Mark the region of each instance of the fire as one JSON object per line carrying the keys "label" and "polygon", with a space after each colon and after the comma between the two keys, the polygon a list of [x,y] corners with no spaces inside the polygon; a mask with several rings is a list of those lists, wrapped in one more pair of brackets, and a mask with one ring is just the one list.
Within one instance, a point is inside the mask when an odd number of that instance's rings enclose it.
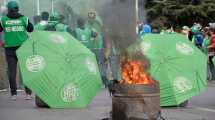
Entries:
{"label": "fire", "polygon": [[150,85],[155,83],[154,80],[151,79],[150,74],[145,71],[147,71],[146,69],[146,65],[147,63],[142,60],[125,60],[122,65],[121,67],[122,79],[121,84],[139,84]]}

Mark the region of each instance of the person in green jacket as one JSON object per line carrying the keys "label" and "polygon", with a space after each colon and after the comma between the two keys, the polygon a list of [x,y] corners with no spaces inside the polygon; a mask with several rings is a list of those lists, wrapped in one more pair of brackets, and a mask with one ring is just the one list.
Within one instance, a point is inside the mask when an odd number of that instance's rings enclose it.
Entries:
{"label": "person in green jacket", "polygon": [[97,15],[95,11],[90,11],[88,14],[88,20],[86,26],[89,27],[89,28],[97,33],[97,35],[93,40],[92,45],[93,49],[98,49],[102,50],[104,47],[103,37],[102,32],[103,24],[101,18]]}
{"label": "person in green jacket", "polygon": [[102,31],[103,24],[102,20],[98,15],[96,12],[97,11],[92,11],[88,12],[88,17],[87,26],[88,26],[94,29],[99,33],[103,32]]}
{"label": "person in green jacket", "polygon": [[93,37],[94,39],[97,35],[97,33],[93,31],[93,30],[86,26],[86,23],[84,19],[83,18],[79,18],[77,21],[77,27],[73,32],[73,36],[78,40],[89,49],[92,50],[93,46]]}
{"label": "person in green jacket", "polygon": [[96,12],[97,11],[91,11],[88,13],[88,17],[87,26],[88,27],[97,33],[97,35],[94,39],[93,37],[92,43],[92,47],[91,50],[95,53],[97,60],[99,68],[103,82],[107,87],[108,80],[107,82],[107,65],[105,63],[108,61],[105,61],[104,46],[105,46],[104,43],[103,30],[103,25],[102,20],[98,15]]}
{"label": "person in green jacket", "polygon": [[208,28],[205,28],[204,31],[204,38],[202,46],[202,49],[205,54],[208,55],[208,47],[210,46],[211,42],[211,36]]}
{"label": "person in green jacket", "polygon": [[48,24],[49,17],[49,13],[44,11],[43,13],[42,11],[41,17],[41,21],[37,24],[34,26],[35,30],[44,30]]}
{"label": "person in green jacket", "polygon": [[54,13],[52,13],[49,19],[48,24],[47,24],[45,29],[43,30],[48,31],[53,31],[66,32],[69,27],[66,25],[62,23],[61,24],[61,19],[60,15],[56,12]]}
{"label": "person in green jacket", "polygon": [[[32,24],[26,16],[20,14],[19,11],[19,7],[17,2],[15,1],[9,1],[7,5],[8,11],[7,15],[2,17],[0,21],[0,32],[3,32],[4,35],[3,40],[5,50],[5,54],[7,62],[8,68],[8,75],[10,87],[11,97],[12,100],[16,100],[17,91],[16,76],[17,64],[18,58],[17,60],[16,50],[28,39],[28,35],[27,32],[32,32],[33,30],[34,29]],[[26,99],[31,99],[31,91],[27,88],[25,89],[26,93]]]}

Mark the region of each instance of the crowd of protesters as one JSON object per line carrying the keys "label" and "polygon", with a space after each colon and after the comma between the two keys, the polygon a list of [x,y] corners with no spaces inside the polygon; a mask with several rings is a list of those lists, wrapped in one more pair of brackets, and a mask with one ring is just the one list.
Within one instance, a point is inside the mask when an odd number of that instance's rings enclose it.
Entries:
{"label": "crowd of protesters", "polygon": [[208,61],[209,69],[209,74],[212,75],[208,78],[211,80],[215,80],[215,68],[212,59],[214,58],[215,54],[215,24],[213,23],[209,23],[208,26],[203,27],[200,23],[194,23],[194,24],[190,29],[188,26],[184,26],[182,29],[181,33],[186,35],[189,40],[196,46],[200,49],[207,55],[209,59]]}

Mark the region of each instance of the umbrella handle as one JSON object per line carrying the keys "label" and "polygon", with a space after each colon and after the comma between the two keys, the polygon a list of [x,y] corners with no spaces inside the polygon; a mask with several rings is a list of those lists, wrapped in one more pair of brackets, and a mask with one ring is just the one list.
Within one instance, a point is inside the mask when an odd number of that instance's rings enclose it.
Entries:
{"label": "umbrella handle", "polygon": [[[32,39],[32,51],[34,56],[36,52],[35,51],[35,41],[36,40]],[[32,36],[30,33],[28,37],[29,37],[29,40],[31,40]]]}

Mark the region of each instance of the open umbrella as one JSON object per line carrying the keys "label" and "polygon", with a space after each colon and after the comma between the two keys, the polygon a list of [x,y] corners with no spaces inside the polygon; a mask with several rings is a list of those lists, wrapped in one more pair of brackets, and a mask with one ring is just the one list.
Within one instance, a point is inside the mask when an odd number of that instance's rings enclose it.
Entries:
{"label": "open umbrella", "polygon": [[86,107],[91,101],[96,94],[100,89],[102,84],[95,56],[90,50],[85,47],[78,41],[66,32],[53,32],[39,31],[33,33],[30,37],[17,52],[24,84],[32,90],[38,96],[46,103],[53,108],[79,108]]}
{"label": "open umbrella", "polygon": [[154,79],[160,82],[161,100],[161,106],[171,106],[178,105],[188,100],[192,97],[199,94],[206,89],[207,85],[207,57],[196,47],[192,43],[187,40],[185,36],[178,34],[166,34],[162,35],[158,34],[150,34],[144,36],[143,40],[139,41],[127,49],[130,51],[138,50],[142,52],[151,62],[151,66],[150,73]]}

